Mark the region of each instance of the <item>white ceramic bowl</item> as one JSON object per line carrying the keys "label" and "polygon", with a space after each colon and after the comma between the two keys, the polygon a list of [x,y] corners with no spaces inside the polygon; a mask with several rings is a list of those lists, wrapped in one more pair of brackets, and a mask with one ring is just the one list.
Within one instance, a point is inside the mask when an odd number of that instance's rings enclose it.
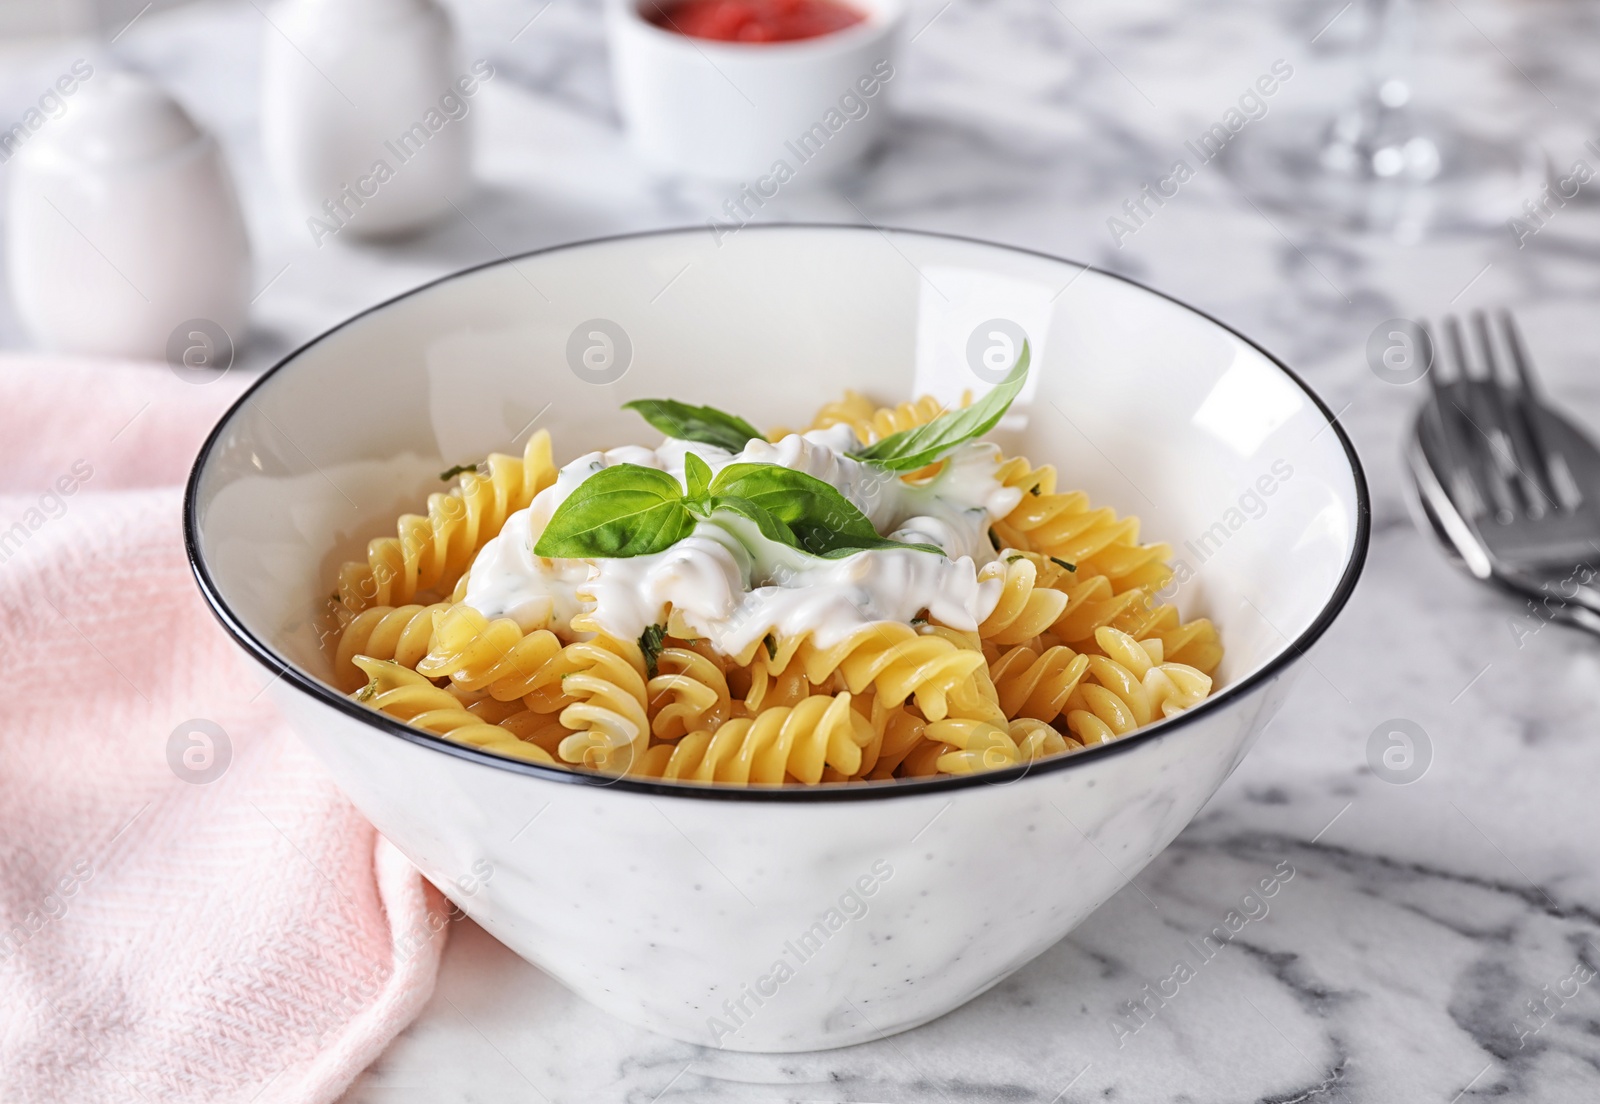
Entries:
{"label": "white ceramic bowl", "polygon": [[[598,1005],[636,1023],[700,1044],[769,1052],[842,1046],[922,1024],[986,990],[1053,944],[1120,888],[1176,836],[1239,762],[1281,702],[1304,651],[1329,625],[1353,589],[1367,548],[1368,501],[1356,454],[1324,406],[1280,362],[1213,319],[1123,279],[1031,252],[936,235],[849,227],[756,226],[717,246],[702,229],[654,233],[560,247],[456,274],[367,311],[302,348],[267,374],[220,423],[199,456],[188,491],[185,532],[200,587],[225,626],[265,670],[276,702],[362,811],[467,913],[510,947]],[[818,789],[744,790],[604,779],[499,758],[394,723],[330,690],[314,621],[338,565],[436,488],[441,467],[518,447],[532,420],[552,430],[561,462],[594,448],[649,442],[652,431],[620,403],[649,395],[716,403],[761,424],[795,424],[848,386],[896,400],[925,384],[947,392],[972,382],[966,348],[980,353],[1013,323],[1033,341],[1034,381],[1001,439],[1107,504],[1142,515],[1147,537],[1169,539],[1181,564],[1177,598],[1188,613],[1212,616],[1227,647],[1218,694],[1190,712],[1099,748],[992,775]]]}
{"label": "white ceramic bowl", "polygon": [[[828,181],[853,164],[882,137],[888,116],[887,89],[893,85],[896,40],[904,9],[903,0],[848,0],[868,17],[854,27],[812,39],[781,43],[738,43],[693,38],[653,25],[641,13],[656,7],[658,0],[606,0],[613,81],[620,110],[635,148],[650,164],[670,172],[747,184],[765,203],[783,187]],[[757,200],[742,200],[751,211]]]}

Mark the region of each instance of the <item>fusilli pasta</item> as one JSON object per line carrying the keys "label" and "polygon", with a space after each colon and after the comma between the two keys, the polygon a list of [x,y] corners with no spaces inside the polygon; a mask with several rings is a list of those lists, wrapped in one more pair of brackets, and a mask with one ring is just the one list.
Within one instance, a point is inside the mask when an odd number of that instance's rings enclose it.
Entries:
{"label": "fusilli pasta", "polygon": [[872,742],[875,735],[869,720],[850,707],[850,694],[813,695],[792,706],[771,706],[754,717],[729,720],[713,730],[698,730],[675,742],[656,746],[645,753],[639,773],[645,776],[677,780],[742,784],[756,783],[777,784],[791,778],[804,783],[820,783],[825,767],[833,767],[848,779],[854,777],[862,764],[862,749]]}
{"label": "fusilli pasta", "polygon": [[485,462],[487,476],[474,469],[460,474],[455,488],[428,496],[426,516],[406,514],[397,521],[397,535],[371,541],[365,561],[351,561],[340,568],[338,584],[339,602],[354,614],[374,606],[407,604],[420,593],[454,586],[484,542],[496,535],[510,514],[529,505],[536,493],[554,482],[556,475],[548,433],[542,429],[531,436],[521,458],[492,453]]}
{"label": "fusilli pasta", "polygon": [[435,686],[425,677],[395,662],[359,657],[354,662],[371,680],[356,696],[374,708],[426,731],[515,758],[552,765],[557,761],[542,747],[518,738],[510,727],[488,723],[464,707],[449,691]]}
{"label": "fusilli pasta", "polygon": [[[673,605],[636,642],[609,631],[590,590],[577,590],[583,609],[568,622],[548,618],[528,628],[507,616],[489,616],[468,602],[474,558],[511,518],[557,481],[548,435],[540,431],[518,458],[495,454],[446,492],[429,495],[426,515],[404,515],[394,536],[372,541],[365,559],[340,568],[336,610],[341,625],[331,657],[335,681],[371,707],[430,733],[530,762],[673,781],[741,785],[842,783],[970,773],[1026,764],[1107,742],[1196,705],[1208,695],[1223,651],[1214,626],[1204,618],[1186,622],[1156,595],[1172,580],[1168,545],[1140,543],[1138,521],[1092,505],[1082,492],[1057,490],[1056,470],[1017,457],[990,461],[1004,503],[990,513],[994,557],[976,571],[975,584],[994,600],[967,627],[944,623],[927,608],[908,620],[869,619],[823,645],[812,630],[775,632],[724,653]],[[820,410],[812,429],[848,426],[863,448],[939,418],[946,408],[930,397],[883,408],[852,391]],[[933,485],[946,460],[918,455],[898,475],[913,494]]]}

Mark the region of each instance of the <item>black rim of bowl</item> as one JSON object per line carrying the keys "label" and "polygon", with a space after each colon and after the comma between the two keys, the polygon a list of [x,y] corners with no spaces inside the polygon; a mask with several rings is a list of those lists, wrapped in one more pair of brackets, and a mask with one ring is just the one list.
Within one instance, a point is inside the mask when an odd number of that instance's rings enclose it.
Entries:
{"label": "black rim of bowl", "polygon": [[314,699],[382,732],[476,763],[554,782],[666,797],[741,801],[820,802],[923,795],[979,786],[1007,785],[1031,776],[1078,768],[1176,734],[1194,721],[1264,688],[1326,632],[1348,601],[1357,584],[1367,556],[1370,533],[1370,498],[1360,459],[1336,415],[1292,369],[1253,340],[1208,313],[1138,281],[1048,253],[956,234],[844,223],[782,223],[746,227],[755,234],[839,230],[943,239],[1020,253],[1097,272],[1168,301],[1204,318],[1255,350],[1293,381],[1328,421],[1350,465],[1356,500],[1356,535],[1343,574],[1326,604],[1306,629],[1263,666],[1176,717],[1158,721],[1110,743],[1009,768],[972,774],[807,786],[773,785],[740,786],[616,777],[511,759],[428,733],[361,705],[287,662],[246,628],[221,596],[200,551],[198,488],[207,462],[230,421],[273,376],[318,342],[368,316],[445,282],[479,271],[546,254],[642,238],[705,233],[703,227],[676,227],[601,237],[551,246],[489,261],[437,278],[363,310],[298,347],[268,369],[229,407],[202,444],[186,485],[183,514],[186,556],[207,604],[227,632],[274,675]]}

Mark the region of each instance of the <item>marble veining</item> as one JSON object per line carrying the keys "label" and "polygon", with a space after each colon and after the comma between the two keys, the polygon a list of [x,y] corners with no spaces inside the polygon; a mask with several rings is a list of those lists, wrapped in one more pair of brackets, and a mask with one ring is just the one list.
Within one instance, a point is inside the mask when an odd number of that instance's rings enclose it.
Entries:
{"label": "marble veining", "polygon": [[[1408,522],[1398,451],[1421,385],[1390,387],[1367,369],[1365,340],[1384,319],[1513,305],[1551,392],[1581,418],[1600,424],[1593,297],[1600,288],[1600,205],[1576,200],[1522,249],[1504,225],[1437,235],[1407,246],[1253,208],[1248,189],[1209,166],[1157,218],[1118,248],[1105,221],[1274,57],[1300,67],[1260,131],[1347,95],[1364,5],[1145,1],[1110,6],[1031,0],[918,0],[894,89],[901,115],[888,148],[837,192],[785,191],[761,217],[876,222],[969,234],[1060,253],[1150,282],[1234,324],[1286,359],[1319,389],[1360,447],[1376,499],[1368,576],[1344,617],[1317,648],[1285,709],[1204,812],[1153,864],[1066,939],[968,1006],[908,1034],[831,1053],[769,1056],[696,1048],[625,1025],[579,1000],[465,921],[457,926],[433,1004],[349,1093],[350,1104],[502,1100],[973,1101],[1578,1101],[1600,1096],[1600,980],[1577,981],[1600,967],[1600,876],[1594,858],[1600,646],[1456,575]],[[615,130],[596,2],[496,0],[459,7],[469,54],[491,58],[501,75],[480,104],[482,186],[465,214],[415,241],[383,247],[316,246],[274,209],[253,124],[260,15],[242,0],[147,15],[116,44],[117,55],[166,81],[223,140],[239,178],[257,248],[257,322],[242,368],[258,367],[355,310],[462,265],[562,240],[708,219],[726,197],[719,189],[653,180],[635,165]],[[1563,166],[1600,130],[1600,74],[1591,63],[1600,15],[1584,4],[1423,4],[1418,96],[1488,132],[1525,136]],[[1370,734],[1391,717],[1415,721],[1432,741],[1428,770],[1409,786],[1388,783],[1367,765]],[[11,49],[0,75],[0,118],[13,119],[80,46]],[[1295,874],[1203,965],[1188,947],[1284,862]],[[1126,1010],[1188,955],[1195,975],[1130,1022]],[[0,305],[0,342],[22,345],[13,314]]]}

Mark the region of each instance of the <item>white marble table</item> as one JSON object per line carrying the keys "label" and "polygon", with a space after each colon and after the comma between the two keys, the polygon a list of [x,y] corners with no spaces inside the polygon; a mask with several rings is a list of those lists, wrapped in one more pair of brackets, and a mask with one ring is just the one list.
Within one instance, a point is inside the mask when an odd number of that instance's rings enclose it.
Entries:
{"label": "white marble table", "polygon": [[[1600,289],[1600,207],[1573,202],[1522,249],[1505,226],[1428,237],[1416,244],[1331,231],[1289,214],[1264,214],[1219,171],[1208,168],[1119,249],[1105,222],[1276,58],[1292,59],[1297,75],[1272,105],[1278,116],[1336,102],[1350,84],[1347,46],[1361,10],[1340,0],[1271,5],[1225,0],[1090,5],[1079,0],[920,0],[895,87],[900,121],[883,158],[840,193],[783,193],[769,217],[875,222],[964,233],[1055,252],[1144,279],[1239,326],[1301,370],[1341,415],[1366,460],[1376,505],[1368,576],[1258,748],[1172,847],[1075,933],[994,991],[928,1027],[878,1043],[820,1055],[766,1056],[723,1053],[652,1036],[588,1007],[466,923],[454,933],[433,1004],[348,1094],[351,1104],[509,1100],[1149,1101],[1570,1101],[1600,1099],[1600,984],[1572,982],[1599,969],[1600,887],[1593,788],[1600,775],[1600,645],[1465,581],[1411,526],[1404,504],[1397,451],[1421,385],[1392,387],[1367,368],[1366,338],[1385,319],[1514,304],[1553,392],[1579,415],[1600,423],[1600,332],[1588,303]],[[259,367],[348,314],[448,270],[542,245],[646,227],[703,223],[722,202],[721,191],[653,180],[633,162],[617,133],[594,0],[483,0],[459,5],[471,56],[491,58],[499,74],[478,103],[482,187],[460,218],[403,245],[319,247],[275,211],[254,127],[256,51],[267,26],[250,2],[230,0],[144,16],[116,44],[117,55],[168,83],[223,137],[249,207],[260,289],[242,368]],[[1464,0],[1427,5],[1420,94],[1488,129],[1533,139],[1565,167],[1600,130],[1599,15],[1591,5]],[[1252,884],[1283,862],[1295,872],[1263,914],[1144,1023],[1126,1016],[1128,1003],[1170,972],[1187,939],[1221,921]],[[1369,735],[1389,718],[1409,718],[1429,734],[1432,756],[1420,781],[1396,786],[1368,768]],[[13,117],[81,46],[52,44],[0,51],[0,116]],[[9,308],[0,305],[0,344],[24,344]]]}

